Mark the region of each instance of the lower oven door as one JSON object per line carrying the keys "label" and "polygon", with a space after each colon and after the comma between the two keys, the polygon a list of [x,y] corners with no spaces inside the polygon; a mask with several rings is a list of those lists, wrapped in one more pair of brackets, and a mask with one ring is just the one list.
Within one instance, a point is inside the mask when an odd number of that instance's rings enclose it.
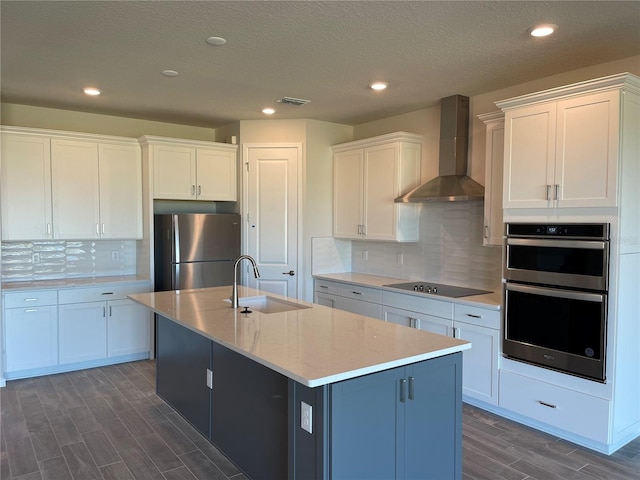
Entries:
{"label": "lower oven door", "polygon": [[607,295],[603,293],[594,293],[510,283],[505,283],[505,297],[503,353],[508,357],[595,380],[605,381],[605,371]]}

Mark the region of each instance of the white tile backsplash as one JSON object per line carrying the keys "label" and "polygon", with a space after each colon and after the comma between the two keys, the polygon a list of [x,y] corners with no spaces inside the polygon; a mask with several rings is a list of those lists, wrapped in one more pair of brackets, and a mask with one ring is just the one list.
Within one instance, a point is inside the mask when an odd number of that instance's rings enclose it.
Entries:
{"label": "white tile backsplash", "polygon": [[351,241],[338,239],[331,237],[314,237],[312,240],[312,274],[333,273],[351,272],[351,252]]}
{"label": "white tile backsplash", "polygon": [[136,242],[132,240],[110,240],[80,241],[46,240],[44,241],[2,242],[2,250],[1,259],[2,273],[1,277],[3,282],[65,279],[70,278],[92,278],[105,276],[132,275],[136,274]]}
{"label": "white tile backsplash", "polygon": [[[412,244],[402,244],[360,241],[352,241],[352,272],[415,280],[425,280],[441,283],[470,286],[495,290],[500,287],[502,254],[500,247],[483,247],[482,242],[483,220],[483,202],[453,202],[449,203],[428,203],[422,206],[420,221],[420,241]],[[403,265],[398,264],[398,253],[403,253]],[[368,260],[364,260],[362,253],[366,249]]]}

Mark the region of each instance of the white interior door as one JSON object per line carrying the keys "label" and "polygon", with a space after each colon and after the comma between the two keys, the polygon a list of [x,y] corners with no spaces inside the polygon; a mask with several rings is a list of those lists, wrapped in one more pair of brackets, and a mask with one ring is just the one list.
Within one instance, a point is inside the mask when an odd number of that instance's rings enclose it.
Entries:
{"label": "white interior door", "polygon": [[244,146],[244,160],[248,168],[245,174],[245,218],[247,222],[245,230],[245,252],[255,258],[261,275],[260,279],[256,279],[243,268],[243,275],[247,286],[282,295],[297,298],[298,292],[298,224],[299,178],[302,149],[300,144],[249,145]]}

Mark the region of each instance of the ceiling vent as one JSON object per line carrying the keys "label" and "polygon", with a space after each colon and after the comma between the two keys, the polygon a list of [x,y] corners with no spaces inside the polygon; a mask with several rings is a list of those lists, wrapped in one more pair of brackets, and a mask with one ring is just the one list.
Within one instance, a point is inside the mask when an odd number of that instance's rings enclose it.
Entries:
{"label": "ceiling vent", "polygon": [[290,97],[284,97],[282,98],[277,100],[277,103],[292,105],[299,106],[304,105],[311,102],[310,101],[310,100],[301,99]]}

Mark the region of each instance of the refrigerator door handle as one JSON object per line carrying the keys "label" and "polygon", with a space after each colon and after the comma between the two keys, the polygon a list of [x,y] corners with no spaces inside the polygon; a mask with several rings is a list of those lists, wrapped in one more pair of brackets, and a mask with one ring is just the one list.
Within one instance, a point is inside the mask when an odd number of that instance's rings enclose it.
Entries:
{"label": "refrigerator door handle", "polygon": [[173,256],[175,263],[181,263],[180,252],[180,245],[179,224],[178,215],[172,215],[172,224],[173,250],[174,248]]}

